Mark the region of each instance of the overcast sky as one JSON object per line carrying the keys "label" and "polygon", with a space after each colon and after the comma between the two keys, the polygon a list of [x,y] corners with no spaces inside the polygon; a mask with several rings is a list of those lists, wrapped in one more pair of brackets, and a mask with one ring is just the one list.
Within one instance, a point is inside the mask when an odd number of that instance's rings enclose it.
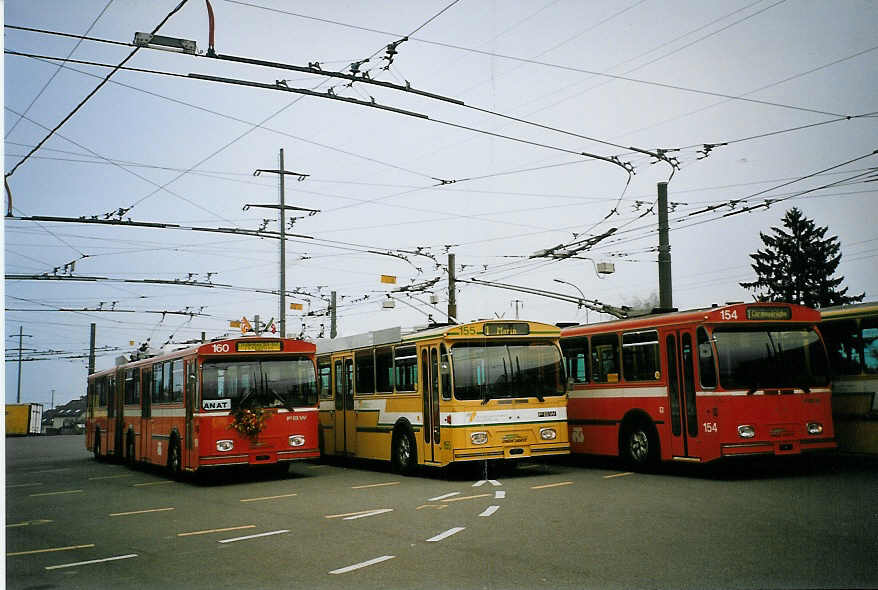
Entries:
{"label": "overcast sky", "polygon": [[[618,306],[657,298],[657,183],[669,181],[674,306],[683,309],[752,298],[738,283],[754,278],[748,255],[760,247],[759,233],[777,225],[793,205],[839,238],[844,256],[839,271],[851,292],[878,299],[875,187],[863,174],[878,164],[878,45],[878,3],[870,1],[727,0],[707,1],[348,1],[214,0],[216,53],[342,72],[367,72],[369,78],[428,92],[463,104],[366,83],[143,48],[124,64],[153,72],[120,70],[28,159],[22,159],[95,88],[111,68],[6,54],[4,61],[5,167],[16,217],[108,218],[191,227],[278,231],[275,210],[243,206],[278,203],[278,175],[252,176],[256,169],[276,169],[282,147],[286,168],[308,177],[286,177],[286,203],[320,213],[298,212],[287,247],[287,290],[304,293],[287,300],[323,312],[329,291],[337,291],[339,336],[445,318],[448,251],[456,255],[457,275],[577,295]],[[23,326],[25,357],[51,350],[59,357],[87,354],[90,323],[97,324],[98,369],[149,338],[151,346],[226,333],[232,319],[277,317],[279,284],[279,240],[199,231],[8,220],[4,225],[5,274],[105,278],[96,282],[5,280],[5,345],[10,359]],[[178,0],[6,0],[4,50],[117,66],[133,47],[8,28],[21,26],[130,44],[136,32],[151,32],[177,5]],[[459,320],[519,316],[548,322],[608,319],[568,302],[460,282],[457,295]],[[62,403],[85,393],[87,358],[23,363],[21,401]],[[160,34],[195,41],[200,55],[209,49],[206,3],[190,0],[161,27]],[[288,311],[286,332],[316,338],[329,318]],[[574,259],[529,258],[536,251],[608,234]],[[390,290],[434,281],[439,304],[430,310],[428,291],[381,308]],[[17,363],[6,362],[6,402],[17,399]],[[192,79],[190,73],[265,84],[276,89]],[[144,280],[212,282],[215,288],[124,282]],[[613,262],[615,274],[598,276],[595,264]],[[277,88],[310,89],[320,97],[291,93]],[[380,283],[381,274],[398,276],[397,286]],[[390,61],[386,46],[405,38]],[[151,312],[200,312],[199,317]],[[767,207],[727,216],[767,201]],[[59,308],[115,311],[61,312]]]}

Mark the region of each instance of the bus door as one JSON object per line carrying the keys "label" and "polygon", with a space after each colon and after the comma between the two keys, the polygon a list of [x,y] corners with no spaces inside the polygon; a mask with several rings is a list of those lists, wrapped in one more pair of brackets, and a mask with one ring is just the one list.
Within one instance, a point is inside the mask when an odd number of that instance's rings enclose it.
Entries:
{"label": "bus door", "polygon": [[421,354],[422,377],[423,389],[422,395],[423,409],[424,461],[434,462],[439,459],[441,436],[439,398],[439,365],[438,346],[433,345],[422,349]]}
{"label": "bus door", "polygon": [[124,411],[124,371],[117,371],[116,377],[111,377],[108,405],[111,427],[113,430],[111,443],[108,436],[108,455],[113,455],[120,458],[124,455],[123,445]]}
{"label": "bus door", "polygon": [[695,391],[694,364],[696,360],[694,344],[694,334],[690,331],[676,331],[666,335],[665,347],[668,366],[668,400],[670,408],[671,438],[671,457],[698,457],[698,415]]}
{"label": "bus door", "polygon": [[198,453],[195,443],[195,421],[194,414],[198,395],[197,384],[197,359],[194,358],[185,360],[184,372],[185,378],[184,398],[185,402],[185,440],[184,447],[181,459],[184,466],[194,467],[197,459]]}
{"label": "bus door", "polygon": [[356,421],[354,409],[353,374],[353,355],[347,355],[335,359],[333,365],[333,383],[335,402],[335,422],[334,426],[335,440],[335,453],[353,455],[356,451]]}

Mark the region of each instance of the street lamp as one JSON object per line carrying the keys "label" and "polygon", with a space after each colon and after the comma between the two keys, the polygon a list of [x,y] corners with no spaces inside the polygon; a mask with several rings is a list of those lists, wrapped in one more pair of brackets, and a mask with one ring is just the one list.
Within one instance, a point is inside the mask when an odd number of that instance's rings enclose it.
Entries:
{"label": "street lamp", "polygon": [[[582,299],[586,299],[583,292],[579,287],[572,283],[561,279],[556,278],[552,280],[556,281],[555,282],[571,286],[575,288],[579,293]],[[588,308],[586,308],[586,324],[590,323],[589,322],[588,312]],[[579,308],[583,308],[581,303],[577,305]]]}

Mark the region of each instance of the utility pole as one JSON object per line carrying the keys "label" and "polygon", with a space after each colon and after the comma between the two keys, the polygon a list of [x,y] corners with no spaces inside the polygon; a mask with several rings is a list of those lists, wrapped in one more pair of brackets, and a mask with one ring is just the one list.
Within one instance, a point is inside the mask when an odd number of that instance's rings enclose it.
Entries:
{"label": "utility pole", "polygon": [[20,403],[21,395],[22,358],[23,348],[23,336],[31,337],[31,335],[27,335],[23,334],[23,326],[20,325],[19,334],[18,333],[19,342],[18,353],[19,351],[18,366],[18,372],[17,395],[16,403]]}
{"label": "utility pole", "polygon": [[330,338],[334,339],[337,335],[337,325],[336,302],[336,291],[331,291],[330,308]]}
{"label": "utility pole", "polygon": [[671,257],[669,239],[667,182],[661,182],[657,184],[658,194],[659,247],[658,252],[659,294],[659,306],[663,309],[673,309],[671,262]]}
{"label": "utility pole", "polygon": [[51,405],[50,409],[54,409],[54,401],[55,395],[55,391],[54,387],[51,391]]}
{"label": "utility pole", "polygon": [[449,317],[448,322],[455,322],[458,316],[456,300],[456,285],[455,262],[455,254],[449,252],[448,257],[448,309],[447,313]]}
{"label": "utility pole", "polygon": [[280,282],[279,305],[279,324],[281,337],[286,337],[286,319],[285,260],[286,218],[285,213],[287,209],[306,211],[313,215],[320,211],[285,205],[285,175],[294,175],[301,181],[310,175],[286,170],[284,163],[284,151],[282,147],[279,151],[279,169],[258,169],[254,172],[254,176],[258,176],[263,172],[279,174],[279,205],[253,204],[245,204],[244,209],[252,207],[279,209],[280,237]]}
{"label": "utility pole", "polygon": [[280,184],[280,210],[279,214],[280,220],[280,309],[279,317],[280,333],[282,338],[286,338],[285,271],[285,185],[284,152],[283,147],[279,151],[279,168],[280,172],[279,176]]}
{"label": "utility pole", "polygon": [[91,322],[90,327],[90,348],[88,366],[88,374],[90,375],[95,372],[95,351],[96,329],[96,324]]}

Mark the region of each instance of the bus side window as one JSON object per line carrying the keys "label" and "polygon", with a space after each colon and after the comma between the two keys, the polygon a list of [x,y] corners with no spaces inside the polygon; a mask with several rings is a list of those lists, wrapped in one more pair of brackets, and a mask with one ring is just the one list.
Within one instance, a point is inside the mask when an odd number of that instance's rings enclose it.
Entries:
{"label": "bus side window", "polygon": [[332,399],[331,376],[331,362],[328,356],[317,360],[318,381],[319,393],[320,399]]}
{"label": "bus side window", "polygon": [[861,336],[864,348],[864,372],[868,374],[874,374],[878,373],[878,320],[872,318],[862,319],[862,329]]}
{"label": "bus side window", "polygon": [[184,374],[183,359],[178,359],[171,362],[171,388],[170,386],[168,401],[173,402],[183,402]]}
{"label": "bus side window", "polygon": [[623,333],[622,338],[622,351],[623,373],[626,381],[640,381],[659,380],[661,376],[658,339],[658,334],[656,330],[642,331]]}
{"label": "bus side window", "polygon": [[388,346],[375,349],[375,370],[376,392],[383,393],[392,393],[393,389],[393,355],[391,347]]}
{"label": "bus side window", "polygon": [[599,383],[619,383],[619,343],[617,334],[604,334],[591,337],[591,349],[592,373],[593,381]]}
{"label": "bus side window", "polygon": [[[823,323],[821,327],[833,373],[837,375],[860,375],[862,366],[861,342],[859,326],[856,320],[843,320]],[[873,365],[878,364],[878,358],[872,360]],[[872,347],[876,346],[873,340]],[[873,367],[873,372],[877,371]]]}
{"label": "bus side window", "polygon": [[356,392],[359,395],[369,395],[373,394],[375,390],[374,373],[374,364],[373,349],[368,349],[355,352]]}
{"label": "bus side window", "polygon": [[163,375],[163,363],[158,363],[153,366],[153,368],[151,393],[152,403],[155,404],[161,403],[161,394]]}
{"label": "bus side window", "polygon": [[441,381],[441,390],[443,400],[450,400],[452,397],[452,389],[451,366],[450,357],[446,346],[443,342],[440,346],[440,357],[439,370]]}
{"label": "bus side window", "polygon": [[573,338],[562,341],[562,347],[564,355],[568,380],[573,383],[586,383],[589,381],[588,370],[590,364],[587,359],[589,358],[588,349],[588,340],[585,336],[581,338]]}
{"label": "bus side window", "polygon": [[415,392],[418,380],[418,372],[416,350],[415,346],[397,346],[394,350],[394,360],[395,388],[396,392]]}
{"label": "bus side window", "polygon": [[716,366],[714,358],[713,348],[705,328],[699,327],[697,333],[700,384],[705,388],[715,388],[717,384]]}

